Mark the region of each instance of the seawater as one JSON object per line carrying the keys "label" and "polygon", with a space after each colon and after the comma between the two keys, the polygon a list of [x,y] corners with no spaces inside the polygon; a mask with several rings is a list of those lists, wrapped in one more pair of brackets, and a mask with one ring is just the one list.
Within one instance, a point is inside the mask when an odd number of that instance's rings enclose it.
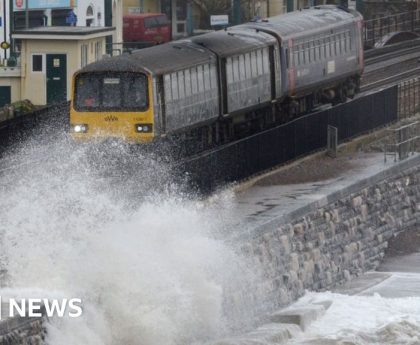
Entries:
{"label": "seawater", "polygon": [[[162,345],[185,344],[213,339],[251,324],[253,319],[253,307],[246,297],[246,289],[256,280],[252,268],[223,237],[232,197],[227,193],[208,201],[189,195],[167,180],[170,169],[146,153],[137,152],[134,156],[117,147],[118,159],[112,162],[92,161],[94,147],[75,145],[64,135],[49,142],[29,140],[7,157],[3,157],[0,172],[0,204],[1,268],[7,272],[2,279],[1,295],[26,298],[82,298],[84,314],[79,319],[53,318],[48,325],[47,342],[54,345],[82,343],[87,345],[106,344],[123,344]],[[159,176],[166,178],[159,187]],[[232,308],[232,299],[239,303]]]}

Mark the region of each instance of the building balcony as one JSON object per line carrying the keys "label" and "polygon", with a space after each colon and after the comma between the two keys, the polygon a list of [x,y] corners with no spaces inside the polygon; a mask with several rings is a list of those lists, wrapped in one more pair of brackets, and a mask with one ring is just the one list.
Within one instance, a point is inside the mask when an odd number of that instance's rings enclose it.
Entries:
{"label": "building balcony", "polygon": [[0,66],[0,78],[3,77],[20,77],[21,75],[21,67],[19,66],[7,67],[9,66]]}

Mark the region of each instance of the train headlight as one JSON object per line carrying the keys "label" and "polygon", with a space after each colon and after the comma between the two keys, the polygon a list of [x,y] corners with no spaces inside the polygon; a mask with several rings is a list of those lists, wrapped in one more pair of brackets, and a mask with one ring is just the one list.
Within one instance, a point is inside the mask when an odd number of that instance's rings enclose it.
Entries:
{"label": "train headlight", "polygon": [[72,129],[74,133],[86,133],[88,129],[88,126],[85,124],[75,124],[77,125],[72,125]]}
{"label": "train headlight", "polygon": [[152,132],[153,128],[152,124],[136,124],[135,127],[136,132],[141,133],[148,133]]}

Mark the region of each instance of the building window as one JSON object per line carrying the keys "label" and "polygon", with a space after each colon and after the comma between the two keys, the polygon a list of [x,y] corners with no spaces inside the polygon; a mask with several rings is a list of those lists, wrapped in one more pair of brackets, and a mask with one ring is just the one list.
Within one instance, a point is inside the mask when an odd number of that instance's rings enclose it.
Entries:
{"label": "building window", "polygon": [[95,61],[97,61],[101,59],[102,53],[102,43],[103,42],[99,41],[95,43]]}
{"label": "building window", "polygon": [[92,16],[93,16],[93,8],[92,6],[88,6],[86,13],[86,15],[87,17]]}
{"label": "building window", "polygon": [[87,44],[83,44],[81,47],[81,67],[83,67],[87,65],[88,57],[88,46]]}
{"label": "building window", "polygon": [[86,13],[86,26],[88,26],[89,27],[94,25],[94,13],[93,6],[91,5],[89,6],[88,7]]}
{"label": "building window", "polygon": [[34,55],[36,54],[32,55],[32,72],[43,72],[43,55]]}

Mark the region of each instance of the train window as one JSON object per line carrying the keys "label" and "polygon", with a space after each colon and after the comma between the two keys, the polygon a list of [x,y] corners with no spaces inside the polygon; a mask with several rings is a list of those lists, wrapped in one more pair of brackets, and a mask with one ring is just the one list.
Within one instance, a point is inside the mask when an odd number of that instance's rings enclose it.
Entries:
{"label": "train window", "polygon": [[300,63],[299,55],[299,51],[297,50],[296,49],[293,53],[293,66],[298,66]]}
{"label": "train window", "polygon": [[343,53],[341,49],[341,34],[337,34],[337,54],[340,55]]}
{"label": "train window", "polygon": [[191,96],[192,93],[191,88],[191,76],[189,68],[184,71],[185,83],[185,92],[186,96]]}
{"label": "train window", "polygon": [[254,77],[258,76],[257,64],[256,51],[254,51],[250,53],[251,63],[251,76]]}
{"label": "train window", "polygon": [[132,77],[126,79],[122,84],[123,88],[124,100],[124,107],[133,108],[138,107],[143,108],[147,106],[147,94],[144,90],[144,80],[137,78]]}
{"label": "train window", "polygon": [[328,57],[332,57],[333,55],[333,46],[332,37],[328,37],[327,39],[328,45],[328,49],[327,51]]}
{"label": "train window", "polygon": [[227,79],[227,83],[229,84],[233,82],[234,82],[233,68],[232,63],[232,58],[227,58],[226,61],[226,65]]}
{"label": "train window", "polygon": [[198,92],[200,93],[204,91],[204,81],[203,70],[203,66],[201,65],[199,66],[197,66],[197,70],[198,88]]}
{"label": "train window", "polygon": [[175,73],[171,73],[171,84],[172,94],[173,100],[177,100],[179,96],[178,95],[178,85],[177,74]]}
{"label": "train window", "polygon": [[232,59],[233,63],[233,71],[235,76],[236,74],[235,80],[240,81],[241,79],[241,67],[240,60],[241,62],[240,56],[237,56]]}
{"label": "train window", "polygon": [[304,54],[303,45],[299,45],[299,65],[301,65],[305,63],[305,59]]}
{"label": "train window", "polygon": [[116,106],[117,107],[121,107],[121,99],[119,89],[120,89],[122,84],[120,78],[104,78],[103,81],[102,90],[103,106],[107,108]]}
{"label": "train window", "polygon": [[245,59],[244,55],[239,55],[238,58],[238,68],[241,82],[242,81],[246,79],[245,64]]}
{"label": "train window", "polygon": [[101,80],[95,76],[78,76],[76,83],[76,108],[80,109],[81,108],[94,108],[100,106],[100,96]]}
{"label": "train window", "polygon": [[186,95],[185,90],[185,84],[184,71],[179,71],[177,72],[178,80],[178,87],[179,97],[180,99],[185,98]]}
{"label": "train window", "polygon": [[312,57],[312,61],[316,61],[316,46],[315,42],[317,41],[312,41],[311,43]]}
{"label": "train window", "polygon": [[210,65],[206,64],[202,67],[204,67],[204,86],[205,90],[209,90],[211,89],[210,80],[210,75],[209,66]]}
{"label": "train window", "polygon": [[338,40],[337,38],[338,54],[341,55],[342,55],[344,51],[342,44],[343,44],[343,38],[341,33],[337,34],[337,36]]}
{"label": "train window", "polygon": [[262,50],[260,49],[256,51],[257,67],[257,72],[259,75],[264,74],[263,59],[262,54]]}
{"label": "train window", "polygon": [[266,48],[262,50],[263,56],[263,72],[264,74],[268,74],[270,73],[269,58],[268,49]]}
{"label": "train window", "polygon": [[91,73],[78,76],[75,82],[75,101],[74,105],[76,110],[81,111],[103,111],[107,110],[118,111],[143,111],[147,109],[148,101],[147,79],[145,75],[137,73]]}
{"label": "train window", "polygon": [[171,79],[169,74],[165,74],[167,75],[164,75],[164,81],[165,99],[166,101],[170,101],[172,100]]}
{"label": "train window", "polygon": [[344,35],[340,33],[339,36],[339,41],[340,55],[343,55],[345,51],[344,46]]}
{"label": "train window", "polygon": [[237,67],[238,62],[237,61],[237,57],[232,57],[227,59],[227,63],[231,66],[232,76],[231,82],[235,82],[239,80],[239,76],[237,70],[238,65]]}
{"label": "train window", "polygon": [[215,65],[210,65],[210,69],[211,87],[212,89],[216,89],[218,88],[217,79],[217,70]]}
{"label": "train window", "polygon": [[314,43],[315,42],[312,41],[308,42],[308,48],[309,58],[309,62],[313,62],[315,60],[314,47]]}
{"label": "train window", "polygon": [[251,58],[250,53],[247,53],[243,56],[245,56],[245,69],[246,77],[247,79],[251,78]]}
{"label": "train window", "polygon": [[316,42],[317,58],[319,60],[323,59],[322,58],[322,45],[320,40],[317,40]]}
{"label": "train window", "polygon": [[198,68],[195,67],[191,68],[191,85],[192,93],[193,95],[198,93],[198,89],[197,74],[197,69]]}
{"label": "train window", "polygon": [[310,42],[307,42],[305,45],[305,51],[307,58],[307,62],[310,63],[311,61],[311,55]]}
{"label": "train window", "polygon": [[347,31],[346,34],[346,50],[349,51],[351,50],[350,43],[350,31]]}
{"label": "train window", "polygon": [[310,62],[309,46],[309,42],[304,44],[304,48],[305,64],[306,64]]}

